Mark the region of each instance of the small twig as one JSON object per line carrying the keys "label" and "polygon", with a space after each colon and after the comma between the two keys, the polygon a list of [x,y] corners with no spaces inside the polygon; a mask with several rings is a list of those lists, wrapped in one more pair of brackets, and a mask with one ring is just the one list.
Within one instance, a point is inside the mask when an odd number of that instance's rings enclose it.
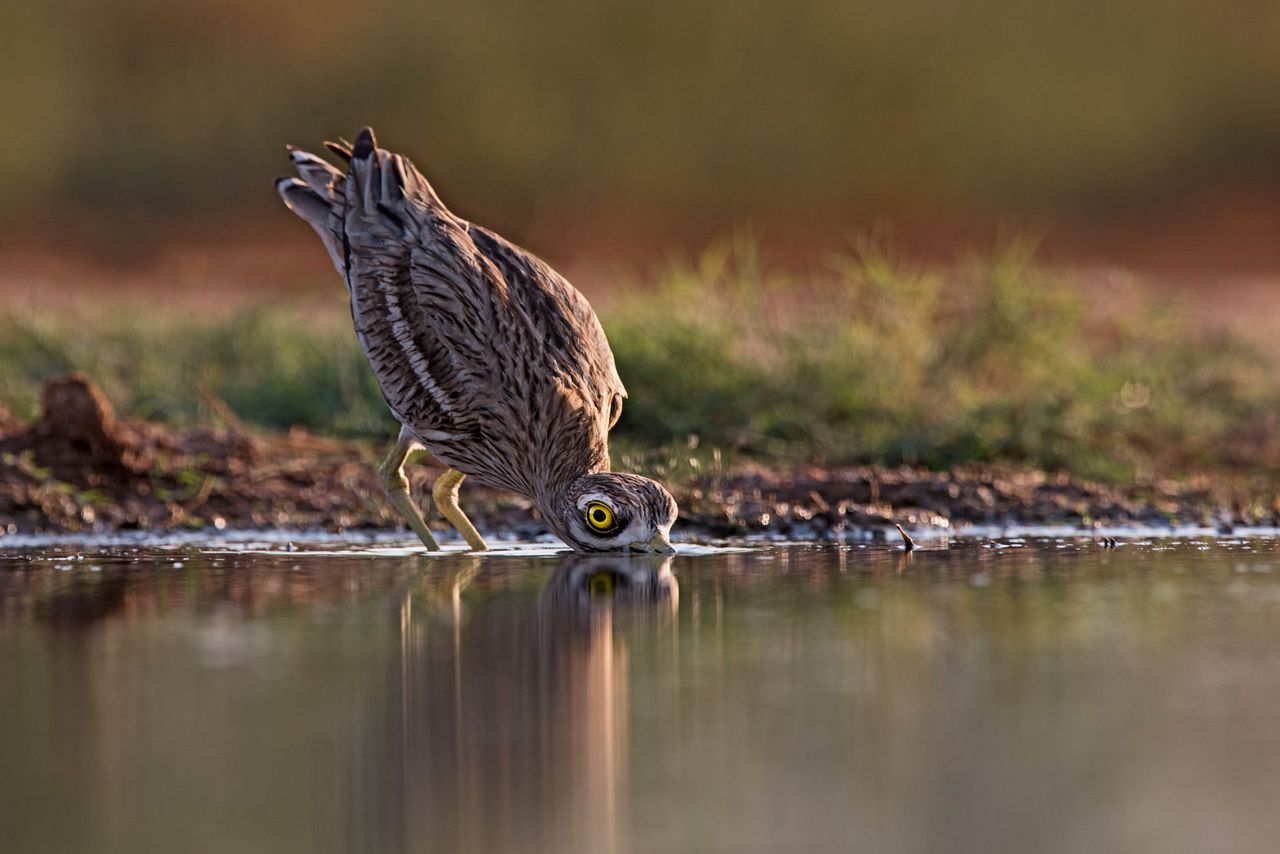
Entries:
{"label": "small twig", "polygon": [[205,504],[212,495],[215,485],[215,477],[206,475],[203,479],[197,491],[190,499],[183,503],[182,508],[184,514],[190,514]]}
{"label": "small twig", "polygon": [[903,541],[904,550],[909,552],[915,550],[916,546],[915,542],[913,540],[900,524],[894,524]]}
{"label": "small twig", "polygon": [[213,417],[233,433],[244,435],[246,431],[243,423],[226,402],[214,393],[204,382],[200,381],[194,384],[195,390],[200,398],[209,408]]}

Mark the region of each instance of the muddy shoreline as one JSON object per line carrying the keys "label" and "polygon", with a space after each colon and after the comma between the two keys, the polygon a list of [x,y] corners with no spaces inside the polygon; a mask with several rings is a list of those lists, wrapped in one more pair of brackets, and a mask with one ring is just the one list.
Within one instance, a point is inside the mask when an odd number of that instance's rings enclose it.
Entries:
{"label": "muddy shoreline", "polygon": [[[317,529],[337,532],[402,528],[382,496],[375,473],[380,450],[363,443],[339,441],[298,431],[275,435],[214,426],[174,431],[160,425],[117,418],[105,399],[83,375],[67,375],[45,385],[42,416],[33,424],[18,423],[0,406],[0,536],[16,534],[264,528]],[[896,522],[915,529],[933,527],[1063,525],[1086,531],[1098,526],[1168,527],[1193,523],[1227,532],[1237,526],[1280,526],[1280,498],[1222,482],[1185,483],[1153,481],[1115,487],[1044,472],[972,465],[949,472],[858,466],[769,468],[743,465],[728,473],[671,485],[682,510],[675,534],[686,538],[770,535],[800,541],[888,535]],[[464,485],[464,503],[480,530],[497,538],[532,539],[550,533],[528,501],[506,493]],[[437,470],[426,464],[409,473],[416,495],[424,500]]]}

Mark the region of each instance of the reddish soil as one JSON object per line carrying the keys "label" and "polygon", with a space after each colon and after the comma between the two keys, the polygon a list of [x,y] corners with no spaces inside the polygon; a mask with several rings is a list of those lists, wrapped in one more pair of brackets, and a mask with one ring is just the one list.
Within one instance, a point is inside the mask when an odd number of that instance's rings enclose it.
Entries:
{"label": "reddish soil", "polygon": [[377,489],[370,469],[357,447],[300,434],[249,436],[235,430],[210,427],[175,433],[153,424],[117,419],[105,397],[82,375],[72,374],[45,383],[41,418],[29,427],[12,425],[0,438],[0,530],[54,531],[284,525],[335,527],[390,523],[392,519],[370,495]]}

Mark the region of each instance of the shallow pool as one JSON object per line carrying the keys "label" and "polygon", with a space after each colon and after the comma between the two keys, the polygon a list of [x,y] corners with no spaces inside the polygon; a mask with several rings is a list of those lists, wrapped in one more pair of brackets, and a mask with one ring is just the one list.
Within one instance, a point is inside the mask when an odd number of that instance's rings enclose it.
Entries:
{"label": "shallow pool", "polygon": [[671,559],[576,558],[545,546],[512,546],[499,555],[422,557],[400,544],[254,541],[166,549],[126,544],[0,549],[0,844],[5,852],[673,852],[1198,852],[1273,850],[1280,831],[1280,553],[1274,539],[1130,538],[1111,550],[1091,540],[1016,538],[945,542],[907,554],[890,546],[820,547],[789,545],[730,551],[688,547]]}

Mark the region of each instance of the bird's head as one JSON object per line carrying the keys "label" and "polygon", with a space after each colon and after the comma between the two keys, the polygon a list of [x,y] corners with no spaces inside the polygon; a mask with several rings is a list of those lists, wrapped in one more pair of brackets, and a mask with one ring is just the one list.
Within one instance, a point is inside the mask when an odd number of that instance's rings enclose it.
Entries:
{"label": "bird's head", "polygon": [[655,481],[633,474],[599,472],[582,476],[573,482],[560,504],[560,512],[553,525],[570,546],[581,552],[609,552],[632,551],[670,553],[674,551],[669,541],[669,532],[677,513],[677,505],[668,491]]}

